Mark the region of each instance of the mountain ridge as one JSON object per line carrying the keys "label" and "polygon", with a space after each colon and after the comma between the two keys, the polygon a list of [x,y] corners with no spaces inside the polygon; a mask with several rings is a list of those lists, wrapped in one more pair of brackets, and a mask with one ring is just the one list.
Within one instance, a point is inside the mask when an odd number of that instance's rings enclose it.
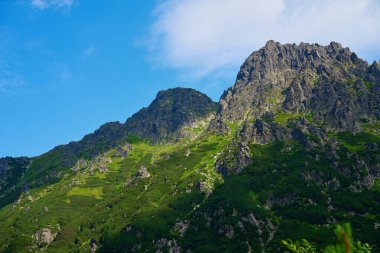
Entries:
{"label": "mountain ridge", "polygon": [[323,246],[334,241],[330,228],[342,222],[350,222],[358,238],[373,245],[375,253],[379,251],[380,205],[380,113],[380,71],[377,62],[370,65],[348,49],[335,42],[327,46],[303,43],[283,45],[269,40],[263,48],[252,53],[243,64],[237,76],[236,83],[221,96],[219,106],[204,94],[192,89],[177,88],[159,92],[152,103],[135,114],[124,123],[116,122],[107,123],[80,141],[58,147],[38,157],[32,158],[0,158],[0,220],[5,229],[0,232],[0,251],[9,252],[45,251],[50,252],[250,252],[281,252],[281,240],[290,238],[297,240],[304,238]]}

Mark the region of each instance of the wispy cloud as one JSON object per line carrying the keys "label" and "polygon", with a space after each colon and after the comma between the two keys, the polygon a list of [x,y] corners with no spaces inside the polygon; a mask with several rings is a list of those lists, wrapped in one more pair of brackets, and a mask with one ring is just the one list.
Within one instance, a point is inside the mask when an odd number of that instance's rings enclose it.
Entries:
{"label": "wispy cloud", "polygon": [[0,78],[0,92],[3,93],[7,93],[11,90],[13,90],[22,86],[24,82],[24,79],[21,77],[23,76],[13,75],[1,75]]}
{"label": "wispy cloud", "polygon": [[19,89],[23,86],[24,82],[24,78],[19,74],[12,71],[11,70],[8,65],[1,60],[0,61],[0,94],[9,94],[13,92],[15,90]]}
{"label": "wispy cloud", "polygon": [[95,54],[97,50],[96,47],[95,47],[92,45],[88,46],[83,52],[83,56],[86,58],[90,57]]}
{"label": "wispy cloud", "polygon": [[206,75],[235,68],[253,51],[263,46],[267,40],[272,39],[284,43],[315,42],[326,44],[334,40],[350,47],[361,55],[368,57],[368,52],[376,53],[373,59],[378,59],[380,52],[380,3],[376,0],[321,0],[317,1],[293,0],[166,0],[158,6],[155,13],[156,19],[151,28],[151,32],[148,37],[148,48],[156,60],[162,65],[172,68],[176,68],[189,77],[202,77]]}
{"label": "wispy cloud", "polygon": [[31,0],[31,6],[35,8],[40,10],[44,10],[50,8],[70,8],[76,5],[77,4],[75,0]]}

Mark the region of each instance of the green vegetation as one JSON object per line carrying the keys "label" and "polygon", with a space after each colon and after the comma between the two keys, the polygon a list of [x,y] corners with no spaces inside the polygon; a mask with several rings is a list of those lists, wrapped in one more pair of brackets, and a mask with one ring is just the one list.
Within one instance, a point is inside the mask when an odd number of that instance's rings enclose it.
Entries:
{"label": "green vegetation", "polygon": [[[44,186],[38,187],[22,194],[18,203],[13,206],[9,205],[0,210],[0,223],[4,225],[0,233],[0,252],[13,251],[22,252],[35,243],[31,238],[32,234],[44,227],[53,226],[53,232],[58,233],[55,241],[49,246],[49,250],[67,252],[78,250],[88,251],[91,239],[95,238],[98,244],[103,244],[106,249],[124,247],[118,240],[121,231],[126,227],[133,224],[133,228],[145,231],[152,231],[146,233],[144,238],[156,238],[156,234],[160,231],[171,234],[171,230],[178,217],[185,215],[194,208],[194,203],[202,204],[204,195],[196,191],[195,187],[198,181],[204,181],[211,189],[222,182],[221,176],[215,172],[213,165],[215,161],[214,155],[227,145],[228,140],[222,137],[208,135],[186,147],[181,144],[150,145],[134,137],[129,137],[129,142],[133,142],[134,149],[130,151],[126,158],[113,158],[114,150],[105,153],[105,159],[112,158],[112,162],[108,165],[109,171],[91,173],[90,167],[76,172],[69,172],[59,180],[48,187]],[[151,174],[150,178],[138,179],[133,176],[141,165],[145,166]],[[185,156],[187,148],[192,152]],[[24,240],[26,234],[29,240]],[[46,206],[48,211],[43,211]]]}
{"label": "green vegetation", "polygon": [[356,134],[349,132],[342,132],[337,134],[337,137],[340,143],[342,143],[344,147],[351,151],[357,151],[364,150],[365,148],[365,144],[370,142],[379,143],[380,143],[380,137],[376,135],[370,133],[364,132],[356,133]]}
{"label": "green vegetation", "polygon": [[[58,234],[48,247],[49,252],[89,252],[91,242],[102,246],[98,252],[129,252],[140,244],[149,252],[157,250],[157,240],[161,238],[174,239],[182,248],[200,252],[218,251],[223,252],[245,252],[249,248],[256,252],[264,249],[269,252],[275,252],[282,247],[282,241],[300,252],[310,252],[314,249],[322,249],[337,242],[332,232],[333,219],[350,223],[357,238],[375,246],[380,239],[375,226],[380,222],[380,183],[376,180],[372,189],[365,189],[359,192],[346,190],[356,182],[353,176],[342,176],[340,168],[351,168],[357,158],[347,154],[354,152],[371,164],[377,163],[374,159],[379,151],[366,149],[369,142],[380,144],[378,135],[364,132],[354,134],[345,132],[336,134],[330,133],[331,137],[336,137],[341,146],[337,153],[341,158],[339,168],[333,168],[328,154],[322,150],[306,150],[295,141],[277,142],[266,145],[253,144],[249,146],[253,163],[240,174],[223,179],[215,170],[215,162],[227,147],[234,135],[220,136],[205,134],[191,142],[182,141],[158,145],[152,145],[132,135],[128,141],[134,145],[125,158],[115,156],[116,148],[101,155],[104,161],[111,159],[107,171],[101,172],[96,165],[83,168],[77,171],[67,170],[52,183],[41,185],[21,194],[17,202],[0,209],[0,222],[3,228],[0,232],[0,252],[27,252],[36,242],[32,235],[43,228],[50,228],[52,232]],[[141,166],[145,166],[151,175],[147,178],[138,178],[134,175]],[[192,224],[183,235],[176,227],[181,220]],[[197,189],[198,182],[204,182],[207,189],[214,190],[210,195]],[[55,159],[45,158],[47,168],[53,166]],[[295,116],[281,115],[284,123]],[[366,244],[354,243],[353,247],[368,248]],[[358,168],[358,172],[365,175],[365,168]],[[239,124],[232,124],[231,128],[238,130]],[[291,237],[295,242],[286,240]],[[336,178],[340,184],[334,184]],[[37,162],[34,166],[43,164]]]}
{"label": "green vegetation", "polygon": [[[357,179],[353,176],[352,170],[366,177],[368,173],[365,167],[352,168],[358,158],[365,160],[369,166],[375,165],[379,150],[369,148],[371,143],[380,144],[380,137],[371,130],[376,128],[376,123],[366,123],[366,132],[353,134],[349,132],[329,133],[329,137],[335,137],[340,145],[336,153],[341,158],[337,167],[333,167],[333,161],[328,152],[329,146],[319,149],[307,150],[294,140],[270,143],[266,145],[250,144],[249,148],[252,162],[242,173],[224,179],[215,171],[215,163],[230,147],[230,143],[240,125],[236,123],[230,123],[230,135],[222,136],[201,133],[201,127],[193,129],[200,136],[191,142],[181,138],[178,142],[152,145],[136,136],[129,136],[128,141],[133,147],[125,158],[116,156],[117,149],[109,150],[98,157],[108,169],[101,171],[95,159],[82,168],[74,171],[63,167],[54,153],[37,158],[24,177],[37,177],[33,188],[25,192],[19,192],[14,202],[0,209],[0,222],[4,229],[0,230],[0,252],[27,252],[33,247],[42,247],[32,235],[44,228],[48,228],[57,236],[48,246],[48,252],[89,252],[92,242],[100,247],[98,252],[130,252],[140,245],[144,251],[153,252],[157,250],[157,240],[164,238],[194,252],[236,252],[257,251],[277,252],[284,244],[290,252],[318,252],[323,249],[330,253],[337,252],[336,238],[331,234],[335,221],[351,223],[356,238],[370,244],[352,243],[353,252],[368,252],[373,244],[372,252],[376,252],[380,236],[377,232],[380,225],[380,182],[376,180],[372,189],[350,190],[350,186],[357,184]],[[277,123],[286,125],[294,119],[304,117],[311,121],[311,113],[297,114],[281,113],[274,118]],[[135,173],[142,166],[146,168],[151,177],[138,178]],[[183,234],[177,224],[191,224]],[[206,190],[201,192],[198,185],[202,181]],[[342,168],[348,168],[347,177],[342,174]],[[57,175],[50,178],[52,170]],[[161,251],[169,250],[165,245]],[[342,226],[343,231],[348,231],[346,227]]]}
{"label": "green vegetation", "polygon": [[283,125],[287,125],[288,121],[294,119],[299,119],[300,117],[304,117],[308,122],[312,122],[313,120],[313,116],[312,114],[308,112],[300,113],[292,113],[280,112],[275,115],[274,120],[277,123]]}
{"label": "green vegetation", "polygon": [[298,118],[302,115],[301,114],[295,113],[288,113],[283,112],[276,114],[274,118],[275,122],[276,122],[282,125],[286,125],[289,120],[292,119]]}
{"label": "green vegetation", "polygon": [[294,242],[290,239],[281,241],[287,250],[294,253],[314,253],[318,252],[331,253],[372,253],[372,248],[369,244],[358,241],[354,242],[352,236],[351,228],[349,224],[345,223],[347,224],[339,225],[335,228],[335,232],[338,241],[335,245],[331,245],[327,246],[325,250],[321,250],[316,247],[315,243],[311,243],[304,239]]}
{"label": "green vegetation", "polygon": [[86,188],[78,187],[73,187],[68,193],[68,197],[73,196],[85,196],[92,197],[98,199],[102,199],[103,191],[103,187]]}

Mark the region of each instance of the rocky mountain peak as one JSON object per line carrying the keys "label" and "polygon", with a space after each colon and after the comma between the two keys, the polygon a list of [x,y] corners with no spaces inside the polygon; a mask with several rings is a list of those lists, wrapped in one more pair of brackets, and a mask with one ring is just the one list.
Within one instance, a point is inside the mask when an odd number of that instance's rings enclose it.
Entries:
{"label": "rocky mountain peak", "polygon": [[360,127],[359,122],[361,118],[368,118],[374,115],[379,117],[379,84],[380,76],[376,70],[349,49],[336,42],[332,42],[326,46],[305,43],[295,44],[281,44],[271,40],[262,48],[252,53],[243,63],[237,76],[236,83],[222,95],[218,114],[212,125],[215,131],[224,131],[228,121],[241,122],[249,118],[260,118],[269,113],[285,112],[290,113],[303,113],[312,112],[327,123],[331,128],[343,130],[354,130]]}
{"label": "rocky mountain peak", "polygon": [[159,92],[151,104],[146,108],[142,109],[126,121],[125,125],[129,132],[131,132],[143,138],[152,139],[161,139],[169,136],[178,131],[181,127],[198,119],[207,117],[216,111],[217,103],[213,102],[209,97],[202,93],[193,89],[187,88],[175,88]]}
{"label": "rocky mountain peak", "polygon": [[174,88],[162,91],[159,91],[156,97],[150,105],[131,116],[125,123],[115,122],[110,122],[103,125],[93,133],[86,135],[82,140],[59,146],[48,152],[49,153],[59,152],[63,154],[61,164],[65,166],[73,166],[80,155],[84,155],[88,158],[92,158],[99,154],[124,142],[126,142],[129,136],[134,135],[152,142],[156,142],[171,138],[184,125],[200,119],[205,118],[216,112],[217,103],[212,101],[207,95],[193,89],[187,88]]}

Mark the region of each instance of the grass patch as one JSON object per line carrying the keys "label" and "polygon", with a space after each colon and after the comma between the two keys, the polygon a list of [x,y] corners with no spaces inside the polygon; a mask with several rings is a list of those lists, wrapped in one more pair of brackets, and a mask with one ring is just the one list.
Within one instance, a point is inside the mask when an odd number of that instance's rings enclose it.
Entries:
{"label": "grass patch", "polygon": [[92,197],[98,199],[102,199],[103,197],[103,187],[93,187],[89,188],[81,187],[75,187],[69,191],[67,195],[70,196],[83,196]]}
{"label": "grass patch", "polygon": [[302,116],[301,114],[297,113],[291,113],[279,112],[281,113],[276,114],[274,118],[274,121],[282,125],[286,125],[286,124],[290,119],[294,119]]}
{"label": "grass patch", "polygon": [[380,144],[380,137],[377,136],[369,133],[363,132],[354,134],[351,132],[342,132],[337,134],[338,140],[342,145],[351,151],[356,151],[365,149],[364,148],[364,144],[368,143],[369,142],[374,142]]}

